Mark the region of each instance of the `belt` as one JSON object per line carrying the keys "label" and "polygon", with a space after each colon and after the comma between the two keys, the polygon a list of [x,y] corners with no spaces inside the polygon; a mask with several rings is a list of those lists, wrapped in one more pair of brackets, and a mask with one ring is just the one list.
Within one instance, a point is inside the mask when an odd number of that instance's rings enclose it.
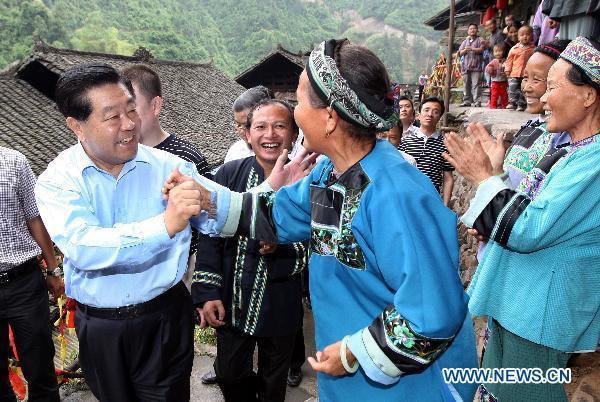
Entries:
{"label": "belt", "polygon": [[0,286],[5,285],[16,279],[24,276],[38,269],[36,262],[36,258],[33,258],[7,271],[0,272]]}
{"label": "belt", "polygon": [[183,291],[189,294],[184,284],[180,281],[179,283],[160,295],[148,301],[133,305],[114,308],[103,308],[88,306],[78,302],[77,305],[78,309],[84,313],[90,316],[103,319],[120,320],[134,318],[147,313],[157,311],[169,305],[168,301],[176,296]]}

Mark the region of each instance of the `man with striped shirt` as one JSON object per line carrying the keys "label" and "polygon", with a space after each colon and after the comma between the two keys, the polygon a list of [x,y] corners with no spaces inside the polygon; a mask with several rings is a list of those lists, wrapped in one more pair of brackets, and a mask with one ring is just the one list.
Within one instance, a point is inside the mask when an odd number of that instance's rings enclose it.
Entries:
{"label": "man with striped shirt", "polygon": [[421,127],[407,132],[402,138],[399,149],[415,158],[419,170],[427,175],[437,190],[442,194],[444,203],[448,207],[450,200],[454,184],[454,178],[452,173],[454,169],[443,157],[442,154],[447,151],[443,141],[443,136],[437,129],[437,124],[444,113],[445,109],[443,103],[439,98],[433,97],[428,97],[420,104],[420,117]]}
{"label": "man with striped shirt", "polygon": [[[168,152],[196,165],[199,174],[207,178],[212,179],[209,166],[205,158],[195,146],[184,139],[169,133],[162,129],[159,118],[163,103],[161,82],[158,74],[148,66],[137,64],[123,70],[122,74],[132,82],[135,94],[136,109],[141,123],[139,132],[141,144]],[[193,227],[188,264],[188,269],[183,279],[189,290],[195,265],[198,237],[198,233]]]}

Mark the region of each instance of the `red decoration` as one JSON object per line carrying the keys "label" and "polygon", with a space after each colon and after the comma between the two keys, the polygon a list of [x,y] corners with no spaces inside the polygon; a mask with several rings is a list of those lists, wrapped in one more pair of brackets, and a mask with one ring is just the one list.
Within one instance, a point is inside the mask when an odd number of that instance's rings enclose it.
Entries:
{"label": "red decoration", "polygon": [[488,8],[484,14],[482,20],[481,24],[484,25],[489,20],[494,18],[495,16],[495,8],[493,7],[488,7]]}
{"label": "red decoration", "polygon": [[508,0],[496,0],[496,8],[499,10],[505,10],[508,6]]}

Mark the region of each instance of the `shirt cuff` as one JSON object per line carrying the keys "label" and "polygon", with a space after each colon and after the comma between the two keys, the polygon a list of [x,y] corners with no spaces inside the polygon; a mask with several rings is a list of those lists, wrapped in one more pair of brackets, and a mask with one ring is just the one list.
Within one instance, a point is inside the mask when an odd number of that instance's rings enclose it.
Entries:
{"label": "shirt cuff", "polygon": [[461,217],[461,221],[468,227],[472,228],[477,218],[478,218],[485,208],[498,193],[506,189],[510,189],[505,182],[503,176],[493,176],[482,182],[478,187],[475,196],[471,201],[470,206],[466,213]]}
{"label": "shirt cuff", "polygon": [[390,385],[398,382],[402,373],[385,355],[378,346],[370,333],[368,328],[364,328],[349,337],[348,347],[357,360],[367,376],[372,380],[385,385]]}
{"label": "shirt cuff", "polygon": [[[228,222],[230,227],[234,224],[229,221],[230,213],[230,207],[232,191],[225,187],[196,173],[194,168],[192,173],[195,180],[210,192],[211,201],[209,211],[203,211],[197,216],[191,219],[192,225],[202,233],[211,236],[218,236],[226,229]],[[185,165],[180,170],[184,173],[184,169],[189,172],[189,166],[186,170]],[[235,230],[237,230],[237,222],[235,222]]]}
{"label": "shirt cuff", "polygon": [[[237,231],[239,224],[242,206],[243,194],[235,192],[229,192],[229,202],[228,209],[224,218],[225,222],[221,232],[221,237],[230,237],[234,235]],[[222,206],[218,205],[218,211],[221,211],[221,207]],[[217,200],[218,204],[220,202],[218,198]]]}
{"label": "shirt cuff", "polygon": [[[151,244],[156,245],[163,244],[171,240],[167,230],[164,217],[164,213],[158,215],[140,222],[138,228],[139,232],[144,240],[144,244]],[[176,234],[174,237],[178,235]]]}

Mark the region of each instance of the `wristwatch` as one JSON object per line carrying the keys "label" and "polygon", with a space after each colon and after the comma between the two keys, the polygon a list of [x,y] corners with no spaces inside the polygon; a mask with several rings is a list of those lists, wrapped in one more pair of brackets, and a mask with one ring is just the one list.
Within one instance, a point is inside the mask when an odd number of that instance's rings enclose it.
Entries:
{"label": "wristwatch", "polygon": [[60,266],[52,270],[45,270],[45,276],[62,277],[63,277],[64,274],[62,269]]}

